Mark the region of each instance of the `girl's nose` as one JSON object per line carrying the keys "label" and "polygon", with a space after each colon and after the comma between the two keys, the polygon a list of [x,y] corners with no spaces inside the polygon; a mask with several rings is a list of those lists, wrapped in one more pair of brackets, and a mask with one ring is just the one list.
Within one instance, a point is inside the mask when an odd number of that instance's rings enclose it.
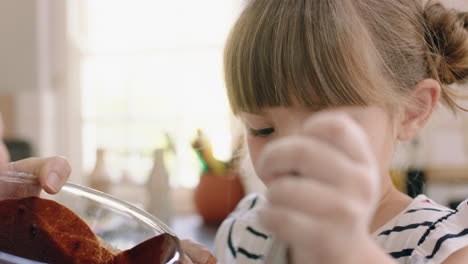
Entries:
{"label": "girl's nose", "polygon": [[300,122],[292,122],[276,130],[278,130],[277,136],[280,137],[292,136],[300,134],[301,124]]}

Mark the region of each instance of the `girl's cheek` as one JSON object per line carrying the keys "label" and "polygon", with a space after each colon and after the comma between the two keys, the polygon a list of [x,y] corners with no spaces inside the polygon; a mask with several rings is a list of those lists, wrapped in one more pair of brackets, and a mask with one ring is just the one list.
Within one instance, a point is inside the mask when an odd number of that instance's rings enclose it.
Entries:
{"label": "girl's cheek", "polygon": [[260,179],[264,183],[265,183],[261,176],[258,172],[257,163],[259,156],[261,152],[265,146],[267,141],[265,139],[257,137],[251,135],[247,135],[247,145],[250,157],[256,174]]}

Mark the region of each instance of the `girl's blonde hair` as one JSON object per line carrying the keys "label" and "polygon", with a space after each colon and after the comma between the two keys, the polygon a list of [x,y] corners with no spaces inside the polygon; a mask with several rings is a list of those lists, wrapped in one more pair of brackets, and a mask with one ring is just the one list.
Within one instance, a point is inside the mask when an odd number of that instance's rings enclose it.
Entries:
{"label": "girl's blonde hair", "polygon": [[263,107],[286,106],[296,103],[312,109],[318,109],[330,106],[384,104],[393,106],[412,103],[408,96],[415,84],[426,78],[433,78],[441,83],[443,102],[452,109],[460,108],[454,100],[458,95],[446,86],[466,79],[468,75],[468,14],[446,9],[439,3],[430,2],[424,6],[419,0],[250,0],[234,27],[226,44],[224,61],[226,86],[232,110],[236,115],[240,112],[259,112]]}

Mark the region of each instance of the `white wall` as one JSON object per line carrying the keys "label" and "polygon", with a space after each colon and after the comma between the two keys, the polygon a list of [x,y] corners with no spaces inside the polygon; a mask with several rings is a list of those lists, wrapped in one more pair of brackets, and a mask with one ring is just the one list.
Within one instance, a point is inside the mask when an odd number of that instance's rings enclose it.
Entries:
{"label": "white wall", "polygon": [[36,20],[37,20],[36,7],[37,1],[12,1],[2,0],[0,3],[0,34],[1,38],[0,47],[0,91],[6,91],[31,90],[36,88],[37,81],[37,69],[36,65],[37,61],[37,41]]}
{"label": "white wall", "polygon": [[14,93],[16,98],[15,107],[16,121],[15,126],[16,136],[32,142],[37,155],[50,154],[54,152],[53,140],[54,134],[52,129],[54,110],[54,93],[51,88],[50,81],[51,77],[50,70],[51,66],[49,42],[50,33],[48,23],[49,14],[48,10],[49,2],[43,1],[0,1],[0,33],[2,37],[0,44],[0,91]]}
{"label": "white wall", "polygon": [[[21,34],[30,34],[30,44],[34,50],[31,54],[27,54],[29,61],[23,62],[30,65],[33,69],[32,83],[30,89],[16,89],[16,129],[17,137],[27,140],[33,144],[34,154],[40,156],[45,156],[55,154],[55,131],[54,127],[55,111],[55,92],[52,85],[52,74],[51,76],[52,62],[50,45],[51,39],[50,24],[50,2],[42,0],[40,1],[15,1],[14,2],[31,3],[28,7],[29,20],[25,20],[25,24],[29,24],[29,30]],[[23,17],[26,9],[20,8],[16,8],[13,10],[9,10],[14,16]],[[12,61],[22,57],[22,50],[13,50],[10,55]],[[14,72],[15,81],[21,82],[21,72]],[[7,2],[13,2],[13,1],[2,1],[2,3]]]}
{"label": "white wall", "polygon": [[451,8],[455,8],[461,10],[468,11],[468,1],[464,0],[440,0],[444,5]]}
{"label": "white wall", "polygon": [[0,43],[0,89],[7,86],[16,96],[15,108],[16,120],[15,127],[16,137],[29,141],[33,147],[34,154],[41,157],[59,155],[68,157],[74,171],[71,178],[72,181],[82,183],[81,170],[81,152],[80,97],[77,78],[71,74],[70,65],[79,66],[69,62],[73,58],[72,45],[68,43],[69,39],[67,35],[67,0],[30,0],[20,1],[0,0],[0,33],[5,36]]}

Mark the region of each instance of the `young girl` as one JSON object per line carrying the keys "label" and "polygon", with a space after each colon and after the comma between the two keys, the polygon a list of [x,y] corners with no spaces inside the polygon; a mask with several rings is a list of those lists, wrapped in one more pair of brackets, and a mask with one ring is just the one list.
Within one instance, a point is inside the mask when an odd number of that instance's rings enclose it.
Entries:
{"label": "young girl", "polygon": [[[468,75],[468,14],[446,9],[437,2],[424,3],[416,0],[250,0],[234,27],[225,49],[225,76],[228,95],[233,112],[241,118],[246,125],[248,150],[256,172],[268,188],[268,199],[255,195],[248,196],[221,226],[216,239],[216,256],[219,263],[264,263],[277,251],[267,249],[275,239],[286,242],[290,263],[430,263],[459,264],[468,262],[468,215],[467,202],[462,203],[454,212],[423,196],[412,199],[393,188],[388,171],[396,142],[409,140],[423,128],[439,101],[455,111],[459,107],[456,102],[457,93],[446,85],[463,82]],[[196,253],[191,254],[192,259],[197,259]]]}

